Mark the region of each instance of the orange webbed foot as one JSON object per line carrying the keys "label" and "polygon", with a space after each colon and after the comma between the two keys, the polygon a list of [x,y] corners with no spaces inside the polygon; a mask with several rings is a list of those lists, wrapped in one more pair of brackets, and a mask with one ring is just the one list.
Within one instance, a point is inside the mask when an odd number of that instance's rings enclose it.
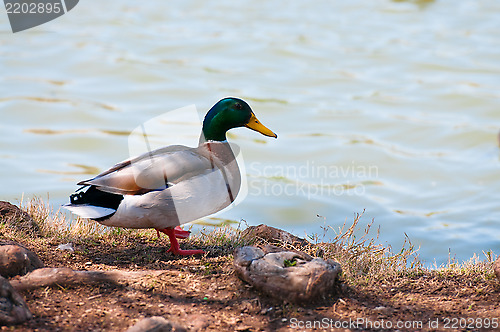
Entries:
{"label": "orange webbed foot", "polygon": [[178,226],[175,228],[156,229],[158,233],[161,232],[166,234],[169,238],[171,243],[171,248],[167,251],[175,255],[189,256],[190,255],[202,254],[206,253],[202,250],[184,250],[180,249],[179,242],[178,244],[177,238],[187,238],[191,232],[183,230]]}

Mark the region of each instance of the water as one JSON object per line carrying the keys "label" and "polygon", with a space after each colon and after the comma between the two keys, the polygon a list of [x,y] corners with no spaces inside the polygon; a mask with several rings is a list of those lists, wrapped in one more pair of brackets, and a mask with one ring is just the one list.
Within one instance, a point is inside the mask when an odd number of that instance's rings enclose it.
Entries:
{"label": "water", "polygon": [[281,227],[301,236],[323,233],[323,226],[338,227],[364,210],[361,227],[374,220],[374,228],[380,227],[380,241],[399,249],[407,234],[425,262],[442,264],[451,256],[461,261],[488,249],[498,252],[500,211],[499,152],[496,138],[500,125],[500,2],[481,0],[421,0],[411,1],[365,0],[338,2],[316,0],[305,2],[251,1],[206,3],[201,1],[141,2],[123,0],[119,3],[83,1],[65,16],[37,28],[12,35],[6,15],[0,13],[0,101],[1,129],[0,154],[0,199],[15,201],[35,195],[48,198],[55,207],[66,202],[76,183],[128,157],[128,134],[141,123],[168,111],[194,103],[201,112],[228,94],[248,100],[260,120],[279,135],[277,141],[244,129],[233,130],[229,139],[242,148],[248,183],[248,195],[239,205],[220,214],[216,218]]}

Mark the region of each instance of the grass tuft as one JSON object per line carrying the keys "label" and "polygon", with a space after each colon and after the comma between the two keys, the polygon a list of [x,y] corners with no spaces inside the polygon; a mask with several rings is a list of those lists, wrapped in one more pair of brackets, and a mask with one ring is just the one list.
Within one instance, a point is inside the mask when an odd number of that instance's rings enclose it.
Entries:
{"label": "grass tuft", "polygon": [[249,245],[251,240],[242,236],[242,231],[239,224],[237,229],[229,225],[222,226],[211,229],[204,227],[197,233],[192,234],[187,242],[195,247],[202,247],[215,253],[221,255],[232,255],[233,251],[238,247]]}
{"label": "grass tuft", "polygon": [[359,236],[357,234],[360,229],[359,224],[363,214],[356,214],[354,221],[350,225],[345,222],[338,229],[328,226],[324,228],[323,238],[325,238],[329,232],[333,231],[336,235],[328,242],[320,242],[318,234],[311,237],[315,243],[310,248],[308,253],[312,255],[319,254],[325,258],[330,258],[340,263],[342,267],[344,278],[351,283],[356,284],[364,284],[376,282],[402,274],[411,271],[415,274],[419,274],[424,269],[418,257],[417,250],[405,233],[405,241],[400,251],[394,252],[390,246],[385,246],[377,242],[379,235],[378,229],[376,237],[370,237],[369,234],[373,224],[373,220],[363,229],[363,233]]}

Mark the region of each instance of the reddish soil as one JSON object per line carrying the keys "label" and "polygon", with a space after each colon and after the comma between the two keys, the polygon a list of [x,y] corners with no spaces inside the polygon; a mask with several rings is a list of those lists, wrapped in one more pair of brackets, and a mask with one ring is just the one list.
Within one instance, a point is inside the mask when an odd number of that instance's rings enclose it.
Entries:
{"label": "reddish soil", "polygon": [[168,239],[155,240],[127,235],[112,241],[85,239],[76,244],[74,253],[57,249],[57,240],[37,239],[22,243],[38,254],[47,267],[68,267],[78,270],[163,270],[163,274],[123,285],[109,284],[48,287],[22,293],[35,319],[15,327],[2,327],[1,330],[30,331],[124,331],[144,317],[161,316],[192,331],[264,331],[335,330],[418,331],[477,331],[500,326],[499,285],[497,279],[472,275],[441,275],[435,271],[410,277],[395,278],[372,286],[354,285],[341,281],[337,289],[316,304],[300,305],[279,302],[260,294],[237,278],[232,270],[232,255],[222,255],[221,248],[207,248],[212,251],[207,256],[194,258],[175,257],[165,252],[169,248]]}

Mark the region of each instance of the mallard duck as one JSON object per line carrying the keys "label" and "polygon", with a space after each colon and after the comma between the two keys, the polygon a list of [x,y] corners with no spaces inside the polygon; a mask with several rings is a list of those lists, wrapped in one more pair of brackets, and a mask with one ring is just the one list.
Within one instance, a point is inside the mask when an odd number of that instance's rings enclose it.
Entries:
{"label": "mallard duck", "polygon": [[188,238],[189,232],[182,229],[180,225],[214,213],[223,209],[233,202],[240,189],[240,174],[233,150],[226,138],[226,132],[232,128],[247,127],[266,136],[277,138],[276,134],[260,123],[247,103],[239,98],[225,98],[216,103],[206,114],[198,147],[194,148],[178,145],[164,147],[121,162],[93,178],[77,183],[83,186],[70,196],[70,203],[63,206],[81,217],[95,220],[104,225],[109,226],[129,228],[155,228],[158,233],[162,232],[169,236],[171,246],[168,252],[180,255],[204,254],[203,250],[181,250],[176,238]]}

